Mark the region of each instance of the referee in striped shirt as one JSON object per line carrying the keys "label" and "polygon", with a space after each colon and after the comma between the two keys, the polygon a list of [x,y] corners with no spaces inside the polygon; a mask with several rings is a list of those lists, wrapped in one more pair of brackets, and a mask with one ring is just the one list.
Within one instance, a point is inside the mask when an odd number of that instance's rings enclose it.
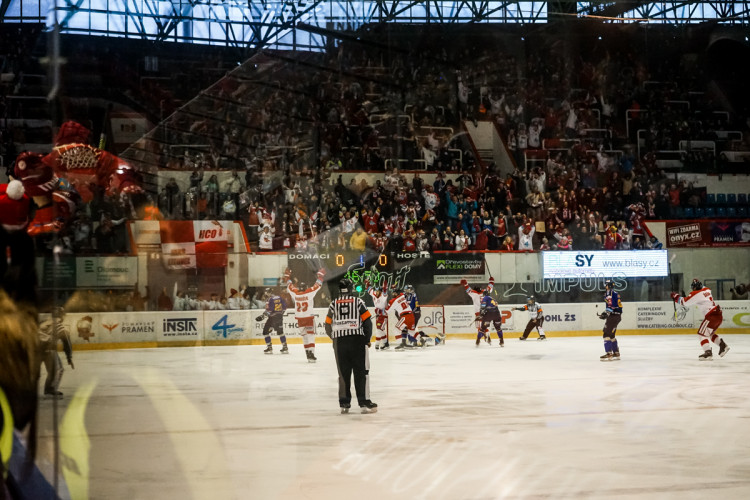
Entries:
{"label": "referee in striped shirt", "polygon": [[358,403],[361,409],[361,413],[375,413],[378,405],[369,400],[369,361],[368,350],[372,333],[372,323],[369,312],[361,299],[352,294],[352,282],[347,279],[342,279],[339,284],[340,296],[330,304],[325,321],[325,331],[333,341],[333,347],[339,375],[339,402],[342,414],[349,413],[351,398],[351,376],[354,372],[354,382]]}

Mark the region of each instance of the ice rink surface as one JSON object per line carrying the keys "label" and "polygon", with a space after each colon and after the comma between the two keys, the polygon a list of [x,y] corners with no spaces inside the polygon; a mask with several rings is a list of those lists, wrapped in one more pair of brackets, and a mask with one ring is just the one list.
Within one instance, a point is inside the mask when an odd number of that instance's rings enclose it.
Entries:
{"label": "ice rink surface", "polygon": [[[263,346],[207,347],[75,352],[76,370],[66,369],[61,386],[65,396],[59,403],[65,461],[85,471],[88,454],[89,498],[106,500],[161,499],[433,499],[749,499],[750,491],[750,335],[723,335],[732,350],[724,357],[700,363],[697,335],[621,336],[621,362],[599,362],[603,350],[601,337],[551,338],[545,342],[508,338],[504,349],[467,340],[449,340],[447,345],[402,352],[371,350],[371,399],[379,405],[379,413],[340,415],[337,398],[337,376],[331,344],[317,345],[317,364],[307,364],[301,344],[290,345],[291,355],[263,355]],[[41,400],[39,459],[50,462],[52,452],[52,400]]]}

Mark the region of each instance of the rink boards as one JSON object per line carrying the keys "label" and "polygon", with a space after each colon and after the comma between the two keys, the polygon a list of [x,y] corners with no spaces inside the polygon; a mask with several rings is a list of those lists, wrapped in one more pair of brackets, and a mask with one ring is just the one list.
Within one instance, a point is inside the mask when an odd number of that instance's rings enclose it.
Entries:
{"label": "rink boards", "polygon": [[[263,344],[262,330],[264,322],[255,320],[263,311],[258,309],[247,310],[88,313],[68,313],[63,320],[77,349],[126,348],[168,346],[222,345]],[[681,322],[675,321],[673,302],[626,303],[617,334],[694,334],[698,324],[694,310],[689,311]],[[597,315],[604,310],[601,304],[542,304],[545,317],[544,328],[548,337],[600,335],[603,322]],[[418,329],[432,336],[444,330],[448,338],[467,338],[476,335],[473,307],[469,305],[452,306],[429,306],[424,308]],[[750,333],[750,301],[721,301],[724,318],[721,330],[730,330],[734,333]],[[501,306],[505,335],[515,335],[523,331],[529,319],[527,311],[514,311],[511,306]],[[290,309],[284,316],[284,330],[291,344],[302,342],[293,313]],[[317,342],[328,342],[323,325],[326,308],[315,308]],[[389,319],[391,339],[394,334],[395,317]]]}

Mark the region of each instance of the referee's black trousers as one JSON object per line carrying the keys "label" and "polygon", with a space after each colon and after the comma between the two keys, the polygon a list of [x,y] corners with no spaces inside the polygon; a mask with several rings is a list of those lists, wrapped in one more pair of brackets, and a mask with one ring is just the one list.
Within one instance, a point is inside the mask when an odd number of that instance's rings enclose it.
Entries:
{"label": "referee's black trousers", "polygon": [[339,405],[349,405],[352,397],[351,390],[351,376],[353,371],[355,389],[358,402],[361,405],[369,399],[369,386],[368,379],[369,365],[367,339],[364,335],[351,335],[332,339],[339,377]]}

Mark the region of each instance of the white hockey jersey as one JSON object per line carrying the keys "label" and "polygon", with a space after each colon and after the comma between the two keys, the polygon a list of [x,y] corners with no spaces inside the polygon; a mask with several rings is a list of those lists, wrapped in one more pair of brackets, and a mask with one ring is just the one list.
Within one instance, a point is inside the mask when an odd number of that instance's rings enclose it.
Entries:
{"label": "white hockey jersey", "polygon": [[[465,290],[471,299],[474,307],[475,314],[478,314],[480,312],[482,297],[483,299],[483,290],[477,291],[470,287],[471,286],[466,285]],[[486,288],[490,293],[493,291],[494,287],[493,283],[491,281]]]}
{"label": "white hockey jersey", "polygon": [[314,316],[313,305],[313,301],[314,297],[321,288],[321,282],[317,280],[313,286],[304,290],[300,290],[289,281],[287,289],[293,300],[294,304],[295,318],[306,318]]}
{"label": "white hockey jersey", "polygon": [[704,287],[701,290],[693,291],[685,297],[680,297],[679,304],[685,307],[696,307],[702,316],[705,317],[710,312],[719,306],[713,300],[711,289]]}
{"label": "white hockey jersey", "polygon": [[386,309],[388,305],[388,299],[387,294],[382,292],[382,291],[372,287],[368,288],[368,294],[371,296],[375,310],[376,316],[386,316]]}
{"label": "white hockey jersey", "polygon": [[386,312],[388,312],[392,309],[395,310],[397,316],[400,316],[404,314],[411,313],[412,310],[404,294],[400,292],[400,294],[390,300],[386,308]]}

